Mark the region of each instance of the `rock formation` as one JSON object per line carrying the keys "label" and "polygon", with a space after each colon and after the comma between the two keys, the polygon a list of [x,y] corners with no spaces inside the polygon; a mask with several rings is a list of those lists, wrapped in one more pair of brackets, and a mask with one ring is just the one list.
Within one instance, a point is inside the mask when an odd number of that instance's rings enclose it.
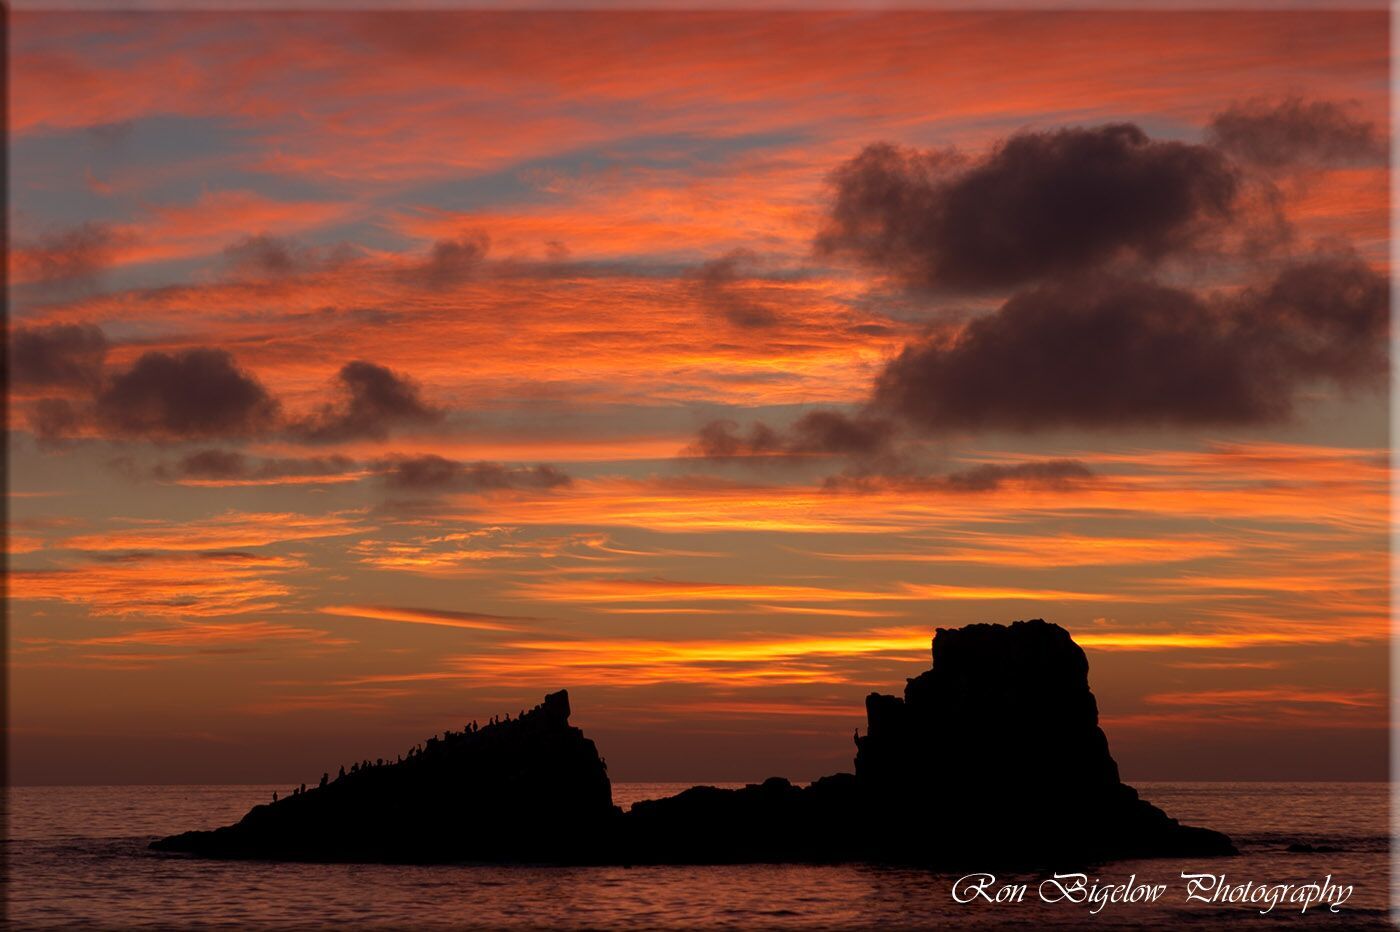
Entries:
{"label": "rock formation", "polygon": [[173,836],[153,843],[156,849],[222,857],[394,861],[519,861],[589,863],[691,863],[874,860],[976,868],[1080,864],[1131,857],[1220,855],[1235,853],[1224,834],[1180,825],[1121,783],[1098,720],[1084,653],[1062,628],[1039,620],[936,631],[932,669],[908,681],[903,699],[874,693],[867,698],[868,732],[857,740],[856,772],[825,777],[803,788],[777,777],[736,790],[697,786],[670,798],[637,803],[626,815],[611,804],[609,777],[592,741],[570,725],[567,692],[555,693],[522,717],[435,738],[400,763],[362,766],[330,783],[255,808],[234,826]]}
{"label": "rock formation", "polygon": [[400,762],[365,762],[320,787],[255,807],[236,824],[211,831],[188,832],[154,842],[152,848],[221,857],[302,860],[389,861],[523,860],[576,861],[588,858],[596,842],[621,811],[611,804],[611,784],[593,741],[567,723],[571,711],[566,690],[547,695],[542,704],[516,718],[431,738]]}
{"label": "rock formation", "polygon": [[1123,784],[1099,724],[1096,701],[1088,685],[1088,659],[1063,628],[1038,620],[1003,625],[979,624],[936,631],[931,669],[908,681],[903,699],[874,693],[867,697],[868,734],[857,739],[856,779],[871,806],[870,817],[884,824],[902,821],[910,830],[901,838],[891,838],[884,851],[895,856],[918,857],[932,839],[975,864],[1010,858],[1034,861],[1070,857],[1089,860],[1140,856],[1230,853],[1229,840],[1217,833],[1180,826]]}

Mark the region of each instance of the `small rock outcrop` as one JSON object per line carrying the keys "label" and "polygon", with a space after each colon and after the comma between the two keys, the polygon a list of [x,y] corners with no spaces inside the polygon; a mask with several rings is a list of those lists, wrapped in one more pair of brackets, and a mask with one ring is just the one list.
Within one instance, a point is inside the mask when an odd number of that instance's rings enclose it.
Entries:
{"label": "small rock outcrop", "polygon": [[880,846],[871,844],[879,829],[867,821],[855,776],[847,773],[824,777],[807,786],[796,786],[780,776],[736,789],[696,786],[671,797],[635,803],[619,823],[615,844],[628,863],[721,863],[796,862],[819,863],[881,859]]}
{"label": "small rock outcrop", "polygon": [[1036,619],[1006,626],[982,624],[935,632],[932,669],[908,681],[903,698],[878,694],[867,697],[868,732],[856,738],[855,773],[835,774],[801,788],[778,776],[737,790],[698,786],[668,798],[638,802],[626,815],[612,805],[607,771],[592,742],[569,724],[568,694],[562,690],[522,717],[435,738],[399,763],[367,762],[333,781],[253,809],[235,826],[162,838],[152,848],[210,856],[302,860],[429,861],[519,861],[585,863],[689,863],[885,861],[952,867],[1063,866],[1139,857],[1235,854],[1226,835],[1178,824],[1122,783],[1099,722],[1085,655],[1063,628]]}

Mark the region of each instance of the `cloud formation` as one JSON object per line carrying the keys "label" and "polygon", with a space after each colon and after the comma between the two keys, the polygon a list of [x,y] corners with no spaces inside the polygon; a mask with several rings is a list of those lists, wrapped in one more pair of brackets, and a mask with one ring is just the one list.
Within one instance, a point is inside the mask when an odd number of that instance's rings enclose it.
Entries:
{"label": "cloud formation", "polygon": [[951,491],[974,492],[995,491],[1007,483],[1017,482],[1032,486],[1051,488],[1065,488],[1094,478],[1094,472],[1081,461],[1070,459],[1053,459],[1010,464],[984,464],[945,474],[941,484]]}
{"label": "cloud formation", "polygon": [[[339,397],[301,418],[284,417],[281,402],[226,350],[197,346],[174,352],[146,351],[127,369],[114,373],[105,368],[109,345],[101,330],[91,325],[59,324],[16,329],[11,342],[11,380],[16,389],[63,393],[31,400],[23,413],[30,428],[43,443],[54,443],[86,433],[107,439],[167,442],[252,439],[276,434],[298,442],[321,443],[361,439],[383,440],[396,427],[437,423],[445,412],[423,400],[418,384],[386,368],[360,359],[343,365],[334,382]],[[339,473],[354,464],[334,458],[267,460],[257,464],[232,451],[205,450],[172,465],[158,467],[158,478],[190,478],[260,480]]]}
{"label": "cloud formation", "polygon": [[95,396],[94,419],[100,432],[111,437],[173,441],[229,437],[250,437],[269,433],[278,423],[280,405],[254,376],[239,367],[232,356],[222,349],[198,348],[171,353],[149,352],[138,358],[131,368],[111,378]]}
{"label": "cloud formation", "polygon": [[348,457],[337,455],[300,458],[276,458],[258,459],[233,450],[210,448],[193,452],[172,463],[159,463],[150,470],[153,478],[164,481],[189,481],[215,484],[270,483],[282,480],[324,478],[342,475],[354,469],[356,463]]}
{"label": "cloud formation", "polygon": [[449,287],[475,275],[484,261],[490,246],[489,236],[479,231],[460,235],[454,238],[443,238],[434,242],[425,261],[415,271],[415,275],[432,287],[440,288]]}
{"label": "cloud formation", "polygon": [[1147,425],[1209,425],[1266,423],[1289,418],[1302,388],[1317,381],[1346,388],[1378,385],[1387,370],[1388,282],[1358,258],[1340,256],[1317,258],[1288,267],[1269,284],[1232,295],[1201,296],[1180,288],[1100,274],[1046,284],[1016,294],[994,312],[975,320],[951,340],[939,337],[908,345],[877,378],[873,406],[928,431],[994,428],[1020,430],[1060,427],[1108,428]]}
{"label": "cloud formation", "polygon": [[26,418],[27,426],[43,445],[56,445],[80,432],[86,418],[82,407],[66,398],[53,397],[39,399],[29,408]]}
{"label": "cloud formation", "polygon": [[344,365],[337,374],[337,388],[341,396],[337,401],[323,405],[314,414],[291,425],[291,433],[298,438],[310,442],[335,442],[358,439],[385,439],[394,428],[436,423],[443,418],[444,412],[424,401],[417,383],[384,367],[360,359]]}
{"label": "cloud formation", "polygon": [[741,328],[764,328],[776,326],[780,320],[778,314],[770,307],[752,297],[739,284],[740,280],[750,274],[758,261],[752,250],[733,250],[720,258],[703,263],[696,274],[696,292],[701,302],[706,308],[732,325]]}
{"label": "cloud formation", "polygon": [[1080,274],[1121,258],[1154,261],[1195,244],[1207,232],[1232,218],[1240,185],[1238,173],[1220,151],[1208,146],[1152,139],[1132,124],[1017,133],[980,158],[969,158],[953,151],[920,151],[879,142],[832,172],[833,198],[827,224],[816,239],[819,253],[848,256],[914,286],[973,290],[1021,285],[1053,275]]}
{"label": "cloud formation", "polygon": [[109,265],[117,249],[131,240],[130,235],[100,222],[87,222],[70,229],[43,235],[16,245],[13,257],[16,280],[49,284],[64,284],[89,279]]}
{"label": "cloud formation", "polygon": [[1097,478],[1095,472],[1080,460],[1063,458],[1031,461],[1009,464],[987,463],[945,473],[931,475],[894,471],[852,469],[827,479],[823,486],[829,490],[862,492],[895,489],[903,491],[925,491],[972,494],[994,492],[1009,486],[1054,491],[1071,491]]}
{"label": "cloud formation", "polygon": [[694,442],[684,453],[711,459],[770,456],[838,455],[869,457],[887,452],[895,436],[896,426],[885,418],[860,415],[853,416],[830,410],[819,410],[806,413],[786,429],[776,429],[762,422],[752,422],[745,434],[733,420],[714,420],[701,427]]}
{"label": "cloud formation", "polygon": [[52,324],[47,326],[14,328],[10,335],[10,385],[14,390],[71,388],[92,388],[100,383],[109,344],[102,330],[92,324]]}
{"label": "cloud formation", "polygon": [[224,263],[234,278],[250,280],[273,280],[311,273],[325,268],[339,266],[355,258],[358,250],[344,243],[329,249],[312,247],[288,238],[264,234],[243,237],[223,250]]}
{"label": "cloud formation", "polygon": [[1298,165],[1317,167],[1385,163],[1388,154],[1385,136],[1375,124],[1355,117],[1350,109],[1334,101],[1319,100],[1305,101],[1297,96],[1279,100],[1255,99],[1231,107],[1213,117],[1207,129],[1207,136],[1215,146],[1239,161],[1269,169]]}
{"label": "cloud formation", "polygon": [[[1252,424],[1287,420],[1303,389],[1323,383],[1343,390],[1376,385],[1386,369],[1388,281],[1345,251],[1298,259],[1270,252],[1288,240],[1289,223],[1269,169],[1357,164],[1382,158],[1386,147],[1375,127],[1336,102],[1290,99],[1241,103],[1213,117],[1203,144],[1153,140],[1132,124],[1016,133],[975,159],[950,150],[924,152],[877,143],[835,170],[827,226],[816,240],[820,252],[849,255],[907,285],[967,292],[998,288],[1012,291],[1000,309],[907,345],[876,379],[871,410],[926,431]],[[1273,280],[1213,294],[1188,288],[1163,272],[1162,260],[1183,255],[1229,259],[1232,254],[1275,263]],[[711,446],[775,443],[757,429],[748,439],[714,431]]]}
{"label": "cloud formation", "polygon": [[434,491],[487,491],[518,488],[545,489],[566,486],[571,483],[570,477],[550,465],[513,466],[492,462],[463,463],[432,454],[419,456],[400,458],[389,462],[383,475],[384,485],[397,490]]}

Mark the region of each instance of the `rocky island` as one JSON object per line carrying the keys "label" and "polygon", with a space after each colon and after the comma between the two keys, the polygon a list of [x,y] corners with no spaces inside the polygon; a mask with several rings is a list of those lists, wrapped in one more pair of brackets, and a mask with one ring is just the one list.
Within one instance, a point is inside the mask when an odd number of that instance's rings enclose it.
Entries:
{"label": "rocky island", "polygon": [[397,761],[367,761],[268,805],[256,806],[235,825],[167,837],[151,844],[156,850],[226,858],[402,862],[695,863],[879,861],[944,866],[1064,866],[1127,858],[1234,854],[1230,839],[1216,831],[1180,825],[1122,783],[1099,723],[1084,653],[1061,626],[1034,620],[936,630],[932,669],[908,680],[903,697],[872,694],[866,700],[868,732],[856,738],[855,770],[797,786],[778,776],[737,790],[698,786],[671,797],[637,803],[626,814],[613,804],[607,770],[593,742],[571,724],[567,691],[555,692],[528,713],[432,738]]}

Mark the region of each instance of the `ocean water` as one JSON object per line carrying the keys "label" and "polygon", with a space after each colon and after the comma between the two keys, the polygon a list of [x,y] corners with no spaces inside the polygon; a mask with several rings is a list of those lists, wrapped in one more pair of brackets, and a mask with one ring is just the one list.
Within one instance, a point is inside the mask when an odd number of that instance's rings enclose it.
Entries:
{"label": "ocean water", "polygon": [[[321,865],[208,861],[147,851],[147,842],[166,833],[230,823],[281,786],[15,787],[9,791],[6,845],[8,929],[158,929],[481,928],[644,929],[1002,928],[1029,923],[1066,929],[1220,927],[1353,929],[1389,927],[1389,783],[1139,783],[1140,794],[1183,821],[1226,831],[1243,853],[1236,858],[1118,862],[1088,872],[1087,885],[1165,884],[1165,890],[1154,903],[1045,902],[1037,895],[1049,874],[999,876],[996,884],[1025,883],[1028,891],[1020,902],[954,901],[955,875],[875,866],[559,867]],[[1182,873],[1225,874],[1225,884],[1322,884],[1326,878],[1353,891],[1337,911],[1282,902],[1265,915],[1257,904],[1189,901]],[[618,805],[674,793],[685,785],[624,783],[613,786]],[[1336,851],[1289,853],[1292,842],[1324,846]],[[1060,896],[1052,883],[1045,896]]]}

